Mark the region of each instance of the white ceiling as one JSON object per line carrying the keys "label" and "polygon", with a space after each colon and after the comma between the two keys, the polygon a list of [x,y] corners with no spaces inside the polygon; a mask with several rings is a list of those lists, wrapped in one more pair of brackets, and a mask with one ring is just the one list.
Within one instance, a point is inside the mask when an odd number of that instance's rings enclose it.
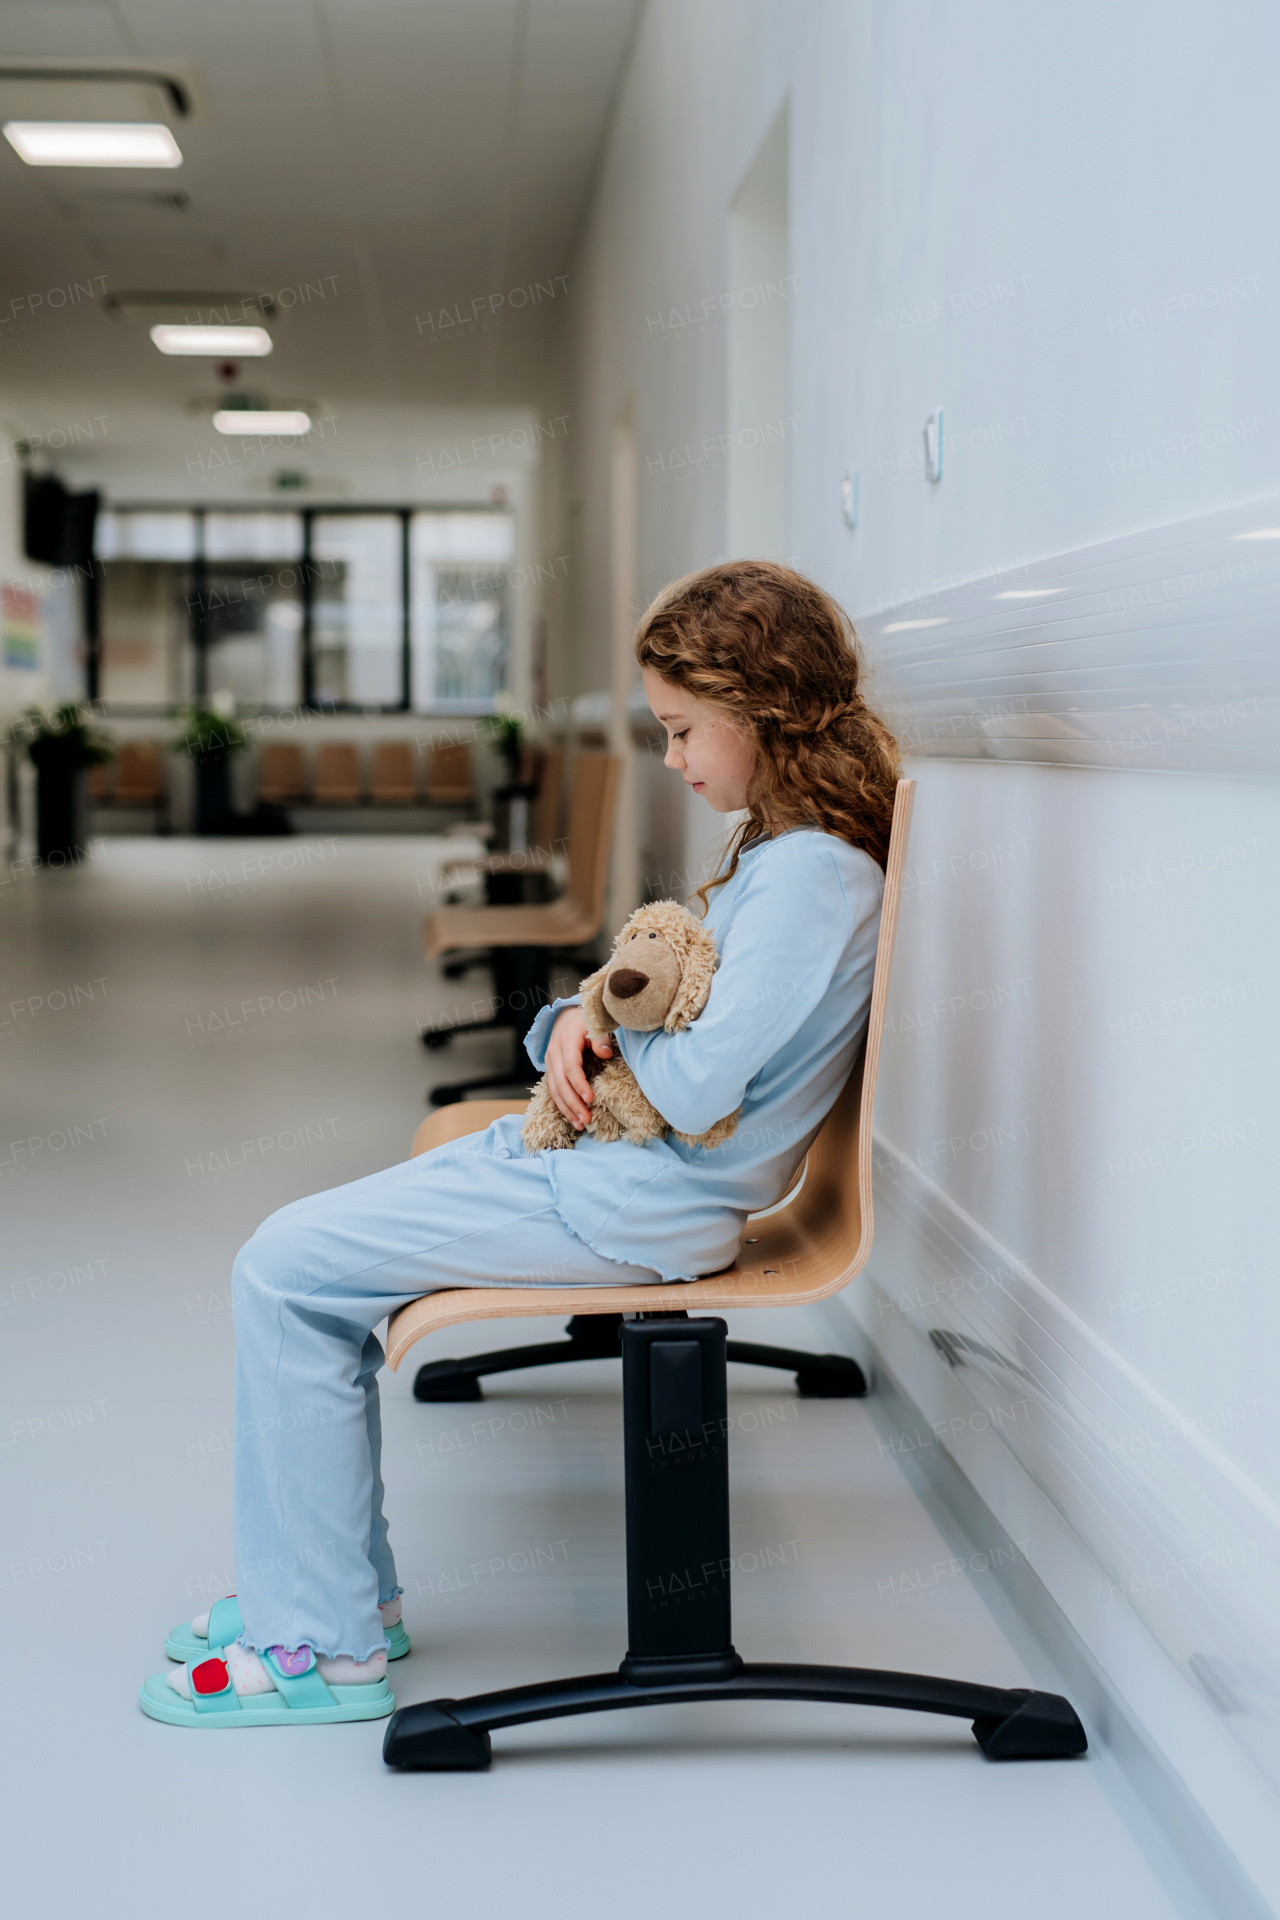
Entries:
{"label": "white ceiling", "polygon": [[[95,288],[285,291],[324,284],[325,297],[298,295],[278,327],[275,353],[245,367],[246,382],[274,401],[311,400],[336,410],[539,402],[550,329],[562,307],[546,300],[433,336],[416,321],[566,274],[640,0],[0,0],[0,57],[179,59],[195,72],[198,116],[175,126],[185,165],[164,173],[28,168],[0,141],[0,394],[6,430],[34,431],[60,417],[108,416],[122,456],[131,432],[146,442],[169,430],[175,447],[192,431],[184,406],[217,385],[208,364],[160,357],[141,323],[109,320],[84,297],[50,302],[51,291],[95,280]],[[184,209],[111,196],[188,195]],[[46,296],[34,316],[19,304],[33,294]],[[573,297],[561,279],[556,302]],[[207,415],[195,436],[209,442]]]}

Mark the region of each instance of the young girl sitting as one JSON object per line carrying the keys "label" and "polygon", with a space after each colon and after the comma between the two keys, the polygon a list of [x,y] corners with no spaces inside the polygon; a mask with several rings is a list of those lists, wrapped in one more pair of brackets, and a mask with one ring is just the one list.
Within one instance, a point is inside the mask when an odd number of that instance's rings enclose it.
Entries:
{"label": "young girl sitting", "polygon": [[[201,1727],[377,1718],[393,1710],[386,1661],[408,1651],[383,1505],[377,1372],[385,1357],[372,1329],[405,1303],[442,1287],[535,1285],[550,1270],[561,1284],[667,1284],[718,1271],[736,1258],[748,1214],[770,1206],[784,1193],[847,1076],[866,1025],[898,763],[897,743],[863,701],[854,631],[838,606],[814,584],[781,565],[755,561],[718,564],[667,588],[642,617],[635,644],[647,696],[669,739],[665,763],[719,814],[744,813],[715,877],[697,890],[721,957],[705,1010],[683,1034],[619,1032],[614,1038],[643,1092],[676,1131],[695,1135],[741,1107],[736,1135],[714,1152],[668,1138],[604,1143],[584,1133],[572,1152],[526,1153],[518,1115],[406,1163],[289,1205],[266,1220],[238,1256],[233,1278],[236,1360],[235,1543],[239,1594],[171,1634],[166,1650],[185,1663],[146,1681],[140,1703],[153,1718]],[[588,1031],[575,999],[542,1010],[526,1041],[562,1113],[580,1130],[588,1121],[593,1091],[582,1066]]]}

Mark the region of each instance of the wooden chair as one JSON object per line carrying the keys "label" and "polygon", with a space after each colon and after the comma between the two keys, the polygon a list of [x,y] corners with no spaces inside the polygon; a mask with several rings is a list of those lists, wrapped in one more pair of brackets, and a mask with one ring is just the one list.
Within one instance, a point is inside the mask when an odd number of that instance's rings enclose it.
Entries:
{"label": "wooden chair", "polygon": [[547,749],[542,756],[537,771],[537,792],[529,848],[519,852],[494,852],[473,861],[450,861],[441,866],[440,877],[442,884],[483,877],[530,875],[549,872],[562,843],[558,839],[564,780],[565,756],[563,749]]}
{"label": "wooden chair", "polygon": [[[719,1309],[791,1306],[820,1300],[846,1286],[865,1265],[873,1242],[871,1121],[915,783],[898,786],[867,1032],[849,1079],[810,1149],[804,1179],[782,1206],[750,1221],[741,1256],[723,1272],[679,1286],[459,1289],[438,1292],[401,1308],[390,1320],[386,1357],[393,1370],[425,1334],[470,1320],[571,1313],[566,1359],[576,1328],[594,1320],[609,1333],[593,1342],[592,1358],[622,1346],[629,1647],[618,1671],[397,1709],[388,1724],[383,1757],[392,1766],[438,1770],[482,1770],[491,1763],[491,1730],[549,1717],[701,1699],[796,1698],[913,1709],[967,1718],[982,1749],[992,1759],[1056,1757],[1085,1751],[1085,1734],[1069,1702],[1056,1695],[875,1670],[744,1663],[730,1640],[727,1359],[773,1353],[728,1342]],[[478,1375],[550,1360],[549,1350],[537,1348],[437,1364],[427,1385],[446,1384],[449,1368],[459,1390],[439,1397],[478,1398]],[[413,1151],[421,1152],[489,1124],[497,1114],[521,1109],[483,1101],[431,1116],[417,1131]],[[827,1370],[833,1357],[787,1353],[764,1363],[795,1366],[803,1393],[807,1365]],[[845,1360],[838,1392],[866,1392],[854,1362]]]}
{"label": "wooden chair", "polygon": [[114,797],[116,805],[139,806],[154,806],[164,799],[166,791],[164,764],[158,746],[151,741],[122,742],[118,758]]}
{"label": "wooden chair", "polygon": [[157,830],[167,831],[169,801],[164,758],[159,747],[154,741],[122,741],[113,765],[92,768],[90,783],[90,799],[94,805],[140,808],[151,808],[155,811]]}
{"label": "wooden chair", "polygon": [[465,742],[460,744],[444,744],[433,746],[426,796],[430,803],[440,805],[472,805],[474,796],[469,745]]}
{"label": "wooden chair", "polygon": [[353,744],[332,742],[320,745],[317,751],[313,796],[317,804],[350,805],[360,803],[362,792],[357,748]]}
{"label": "wooden chair", "polygon": [[262,746],[258,766],[257,798],[260,802],[272,805],[287,805],[305,800],[308,795],[302,749],[297,743],[271,742]]}
{"label": "wooden chair", "polygon": [[440,908],[427,917],[424,933],[426,955],[430,960],[459,949],[490,948],[497,1010],[495,1018],[429,1029],[422,1036],[424,1045],[433,1049],[446,1045],[455,1034],[510,1029],[514,1036],[512,1066],[505,1072],[480,1076],[431,1090],[433,1105],[452,1104],[471,1091],[529,1081],[530,1071],[522,1041],[537,1011],[549,998],[551,950],[578,949],[596,938],[603,924],[605,892],[619,774],[619,759],[605,754],[579,754],[575,764],[568,842],[569,879],[564,893],[551,903]]}
{"label": "wooden chair", "polygon": [[411,805],[417,797],[417,786],[414,748],[409,742],[381,742],[374,746],[370,795],[374,805]]}

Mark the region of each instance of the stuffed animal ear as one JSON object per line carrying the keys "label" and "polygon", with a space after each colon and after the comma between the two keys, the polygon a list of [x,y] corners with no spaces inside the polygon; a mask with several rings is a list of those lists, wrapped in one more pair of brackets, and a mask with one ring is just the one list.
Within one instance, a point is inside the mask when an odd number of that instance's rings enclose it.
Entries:
{"label": "stuffed animal ear", "polygon": [[708,999],[714,973],[718,964],[718,954],[714,941],[709,934],[699,927],[692,931],[682,971],[680,985],[664,1022],[664,1030],[669,1033],[683,1031],[701,1013]]}
{"label": "stuffed animal ear", "polygon": [[580,983],[581,1009],[589,1030],[594,1034],[613,1033],[618,1026],[605,1009],[603,995],[609,968],[608,963]]}

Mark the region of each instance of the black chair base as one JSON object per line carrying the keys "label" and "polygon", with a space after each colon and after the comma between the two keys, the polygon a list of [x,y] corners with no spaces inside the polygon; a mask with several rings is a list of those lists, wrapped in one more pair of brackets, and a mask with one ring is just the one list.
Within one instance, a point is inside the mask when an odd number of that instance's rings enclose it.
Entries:
{"label": "black chair base", "polygon": [[444,1699],[396,1710],[388,1724],[382,1756],[390,1767],[435,1771],[482,1771],[492,1764],[491,1732],[534,1721],[624,1708],[713,1700],[804,1700],[916,1710],[971,1720],[976,1743],[990,1760],[1068,1758],[1085,1752],[1088,1738],[1069,1703],[1060,1696],[1023,1689],[997,1689],[929,1677],[866,1669],[742,1662],[728,1678],[675,1679],[662,1683],[627,1680],[621,1672],[590,1675],[456,1700]]}
{"label": "black chair base", "polygon": [[[1060,1696],[1020,1688],[1000,1689],[934,1677],[854,1668],[743,1663],[731,1639],[728,1481],[727,1332],[725,1321],[663,1310],[620,1323],[623,1368],[629,1652],[617,1671],[398,1708],[388,1722],[382,1755],[388,1766],[435,1771],[478,1771],[491,1765],[491,1732],[538,1720],[633,1707],[707,1700],[764,1699],[811,1700],[906,1709],[968,1719],[981,1750],[992,1760],[1066,1758],[1086,1751],[1086,1734],[1070,1704]],[[583,1345],[570,1322],[570,1345]]]}
{"label": "black chair base", "polygon": [[[423,1364],[415,1377],[413,1392],[416,1400],[427,1403],[473,1402],[483,1400],[482,1377],[523,1369],[618,1356],[622,1315],[575,1315],[566,1323],[566,1339]],[[827,1398],[863,1397],[867,1391],[867,1381],[856,1361],[841,1354],[819,1354],[732,1340],[727,1342],[727,1360],[794,1372],[796,1389],[800,1397]]]}

